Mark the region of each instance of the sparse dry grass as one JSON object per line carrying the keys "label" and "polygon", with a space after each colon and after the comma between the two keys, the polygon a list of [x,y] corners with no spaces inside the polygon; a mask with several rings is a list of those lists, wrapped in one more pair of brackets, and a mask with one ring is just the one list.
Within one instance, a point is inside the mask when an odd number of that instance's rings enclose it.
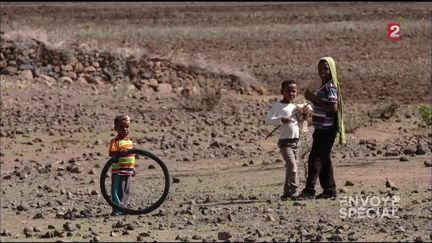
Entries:
{"label": "sparse dry grass", "polygon": [[[263,3],[246,9],[239,8],[235,11],[225,6],[235,3],[223,3],[214,5],[214,10],[205,3],[185,5],[184,11],[171,9],[166,5],[136,3],[128,4],[80,4],[64,4],[65,9],[71,8],[71,13],[54,20],[56,13],[48,14],[39,14],[29,11],[30,18],[15,18],[10,15],[1,16],[2,28],[8,36],[25,36],[38,39],[54,47],[61,48],[73,43],[80,43],[81,47],[126,56],[133,55],[139,57],[143,55],[170,56],[173,61],[206,68],[212,72],[237,76],[249,83],[257,83],[266,84],[270,87],[277,87],[281,79],[289,77],[298,80],[302,88],[313,88],[317,86],[316,63],[319,57],[327,55],[334,56],[337,64],[339,78],[348,97],[368,99],[367,94],[364,98],[354,88],[358,82],[373,82],[384,79],[390,85],[400,83],[402,74],[410,77],[426,90],[430,89],[430,45],[425,45],[432,37],[431,22],[424,18],[413,19],[415,13],[426,12],[430,4],[359,4],[347,12],[344,4],[323,4],[306,12],[290,10],[283,4],[276,10]],[[410,36],[402,42],[390,43],[385,37],[387,22],[400,20],[403,16],[401,36]],[[404,49],[408,50],[418,57],[414,59],[408,59],[398,54]],[[293,9],[305,9],[307,4],[292,3]],[[202,14],[198,5],[207,6],[206,15]],[[82,11],[72,11],[74,5],[81,7]],[[379,13],[385,13],[389,20],[379,17]],[[103,11],[97,14],[93,11],[103,7]],[[414,82],[408,82],[409,89],[413,88]],[[187,43],[207,43],[194,46]],[[59,6],[53,3],[42,6]],[[377,89],[380,95],[387,95]],[[386,12],[391,6],[392,12]],[[338,9],[344,9],[343,15]],[[343,16],[355,16],[348,19]],[[331,11],[325,6],[332,6]],[[277,88],[269,90],[277,92]],[[146,16],[146,12],[153,16]]]}
{"label": "sparse dry grass", "polygon": [[189,97],[184,97],[182,104],[182,106],[186,111],[193,112],[198,112],[203,111],[205,112],[213,110],[219,103],[221,98],[221,95],[220,90],[211,89],[207,88],[208,89],[203,89],[199,95],[187,96]]}
{"label": "sparse dry grass", "polygon": [[[90,44],[95,43],[101,48],[109,48],[109,45],[115,44],[118,46],[126,45],[137,46],[141,45],[150,40],[182,40],[196,39],[200,40],[225,39],[249,39],[253,38],[258,39],[269,40],[277,38],[282,38],[287,41],[311,39],[322,39],[322,33],[326,33],[329,38],[333,38],[343,33],[352,38],[358,35],[367,35],[381,31],[385,34],[383,27],[386,23],[379,21],[369,21],[360,23],[357,21],[346,21],[327,23],[305,23],[293,24],[289,23],[281,24],[266,24],[255,26],[212,26],[208,27],[194,26],[151,26],[133,23],[123,20],[119,20],[115,22],[99,23],[89,21],[65,23],[65,25],[58,26],[45,23],[47,20],[40,17],[41,19],[30,24],[14,23],[14,28],[6,31],[9,36],[32,36],[53,44],[58,43],[77,42]],[[425,33],[430,33],[431,24],[428,20],[423,21],[407,22],[403,31],[407,34],[412,34],[421,31]],[[36,27],[34,23],[39,23]]]}

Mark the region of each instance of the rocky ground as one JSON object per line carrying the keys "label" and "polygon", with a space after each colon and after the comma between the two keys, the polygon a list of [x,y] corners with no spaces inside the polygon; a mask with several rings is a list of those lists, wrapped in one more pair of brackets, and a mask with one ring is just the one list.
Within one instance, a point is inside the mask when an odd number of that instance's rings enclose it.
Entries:
{"label": "rocky ground", "polygon": [[[431,126],[419,117],[417,108],[430,102],[430,27],[431,5],[426,3],[381,4],[294,4],[176,4],[168,6],[162,3],[139,8],[106,5],[98,15],[91,11],[101,5],[33,5],[17,6],[2,3],[1,79],[1,233],[1,241],[194,241],[198,242],[221,241],[432,241]],[[318,59],[327,54],[335,58],[344,93],[348,144],[334,146],[333,159],[339,197],[327,200],[283,201],[279,199],[284,178],[284,163],[276,148],[277,135],[264,140],[272,128],[264,124],[264,118],[272,103],[279,98],[277,91],[280,80],[287,77],[301,80],[299,88],[314,87],[317,80],[315,66]],[[132,119],[131,135],[138,147],[152,151],[166,162],[173,180],[168,198],[160,208],[146,215],[110,217],[110,208],[101,195],[99,185],[100,172],[107,159],[108,142],[114,134],[111,121],[119,113],[128,113]],[[144,37],[147,55],[128,57],[98,49],[89,50],[80,45],[55,48],[37,36],[30,38],[12,35],[14,26],[33,28],[32,24],[50,22],[44,14],[64,16],[58,25],[96,23],[102,28],[115,17],[135,25],[186,30],[196,20],[202,32],[173,36]],[[341,217],[342,201],[347,197],[399,199],[394,218]],[[386,22],[405,16],[401,41],[394,43],[385,38]],[[302,142],[302,156],[307,157],[311,127]],[[182,58],[197,53],[205,55],[205,64]],[[183,49],[181,54],[156,54],[168,45],[174,50]],[[307,33],[322,28],[327,35],[325,41]],[[299,163],[300,184],[305,184],[303,158]],[[38,16],[32,23],[22,16]],[[295,102],[304,101],[301,91]],[[118,43],[113,39],[107,38],[106,43]],[[256,35],[249,34],[255,28]]]}

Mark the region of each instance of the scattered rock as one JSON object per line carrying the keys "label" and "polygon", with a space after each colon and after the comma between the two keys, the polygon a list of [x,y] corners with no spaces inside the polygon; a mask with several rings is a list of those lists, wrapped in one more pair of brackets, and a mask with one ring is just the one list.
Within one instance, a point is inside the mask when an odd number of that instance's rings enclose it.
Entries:
{"label": "scattered rock", "polygon": [[11,75],[15,75],[17,72],[17,68],[12,66],[9,66],[7,67],[2,70],[2,74]]}
{"label": "scattered rock", "polygon": [[55,233],[52,231],[48,231],[50,232],[47,232],[40,237],[42,238],[54,238],[55,237]]}
{"label": "scattered rock", "polygon": [[416,154],[416,148],[412,147],[408,147],[410,148],[405,148],[403,151],[404,154],[407,155],[412,155]]}
{"label": "scattered rock", "polygon": [[124,225],[121,221],[117,221],[113,226],[112,224],[112,228],[123,228],[124,226]]}
{"label": "scattered rock", "polygon": [[128,230],[132,230],[131,231],[136,229],[137,225],[134,223],[129,223],[126,225],[126,229]]}
{"label": "scattered rock", "polygon": [[424,242],[421,236],[416,236],[414,240],[414,242]]}
{"label": "scattered rock", "polygon": [[95,67],[91,66],[87,66],[89,67],[85,67],[84,70],[85,73],[93,73],[97,71]]}
{"label": "scattered rock", "polygon": [[40,228],[36,226],[33,228],[33,231],[38,233],[42,232]]}
{"label": "scattered rock", "polygon": [[223,241],[227,240],[232,237],[232,234],[228,231],[220,231],[222,232],[218,232],[218,239]]}
{"label": "scattered rock", "polygon": [[334,234],[327,238],[329,241],[343,241],[343,237],[342,236],[337,234]]}
{"label": "scattered rock", "polygon": [[204,238],[202,236],[198,235],[196,235],[196,234],[192,236],[192,239],[195,240],[201,240]]}
{"label": "scattered rock", "polygon": [[398,156],[400,153],[398,149],[390,149],[386,151],[385,150],[384,156]]}
{"label": "scattered rock", "polygon": [[67,222],[68,223],[63,224],[63,229],[67,231],[73,231],[75,230],[75,226],[71,223]]}
{"label": "scattered rock", "polygon": [[287,242],[287,239],[284,238],[279,236],[274,237],[272,238],[272,242]]}
{"label": "scattered rock", "polygon": [[228,221],[232,222],[234,219],[233,215],[232,215],[230,212],[227,216]]}
{"label": "scattered rock", "polygon": [[203,203],[212,203],[216,202],[215,198],[213,196],[209,195],[210,196],[207,196],[205,200],[204,199]]}
{"label": "scattered rock", "polygon": [[24,233],[27,238],[31,237],[33,233],[34,233],[33,228],[27,227],[26,226],[23,230]]}
{"label": "scattered rock", "polygon": [[56,79],[52,77],[45,75],[40,75],[39,77],[40,79],[48,84],[52,84],[56,82]]}
{"label": "scattered rock", "polygon": [[387,179],[389,178],[386,178],[386,182],[385,185],[388,189],[390,187],[391,188],[395,187],[395,184],[391,181]]}
{"label": "scattered rock", "polygon": [[38,213],[32,218],[35,219],[45,219],[44,215],[42,213]]}
{"label": "scattered rock", "polygon": [[160,93],[171,93],[172,91],[173,90],[171,85],[166,83],[162,83],[157,86],[157,91]]}
{"label": "scattered rock", "polygon": [[0,233],[1,236],[12,236],[12,233],[9,231],[5,229],[3,229]]}
{"label": "scattered rock", "polygon": [[350,191],[346,188],[343,187],[339,189],[339,193],[347,193]]}
{"label": "scattered rock", "polygon": [[[253,236],[246,236],[248,237],[244,238],[244,242],[256,242],[257,240],[257,238]],[[287,240],[283,240],[281,241],[272,241],[275,242],[284,242]]]}
{"label": "scattered rock", "polygon": [[415,154],[418,155],[424,155],[426,154],[428,150],[427,147],[423,144],[418,144],[416,148]]}
{"label": "scattered rock", "polygon": [[348,236],[348,240],[351,241],[358,241],[359,239],[359,238],[354,232],[353,234],[349,234]]}
{"label": "scattered rock", "polygon": [[28,70],[24,70],[20,73],[19,77],[20,79],[25,80],[33,80],[33,75],[32,71]]}
{"label": "scattered rock", "polygon": [[418,204],[420,204],[420,201],[418,200],[413,200],[412,203],[413,205]]}
{"label": "scattered rock", "polygon": [[293,206],[305,206],[306,204],[302,202],[296,201],[294,201],[293,204]]}
{"label": "scattered rock", "polygon": [[17,206],[17,210],[20,211],[28,211],[29,209],[29,205],[25,202],[21,202],[20,205]]}
{"label": "scattered rock", "polygon": [[63,76],[65,77],[60,77],[58,81],[62,83],[71,84],[73,83],[71,82],[73,82],[71,78],[69,77]]}
{"label": "scattered rock", "polygon": [[276,221],[275,218],[271,215],[267,215],[266,218],[267,221],[275,222]]}
{"label": "scattered rock", "polygon": [[347,180],[345,183],[345,186],[354,186],[354,183],[351,181]]}

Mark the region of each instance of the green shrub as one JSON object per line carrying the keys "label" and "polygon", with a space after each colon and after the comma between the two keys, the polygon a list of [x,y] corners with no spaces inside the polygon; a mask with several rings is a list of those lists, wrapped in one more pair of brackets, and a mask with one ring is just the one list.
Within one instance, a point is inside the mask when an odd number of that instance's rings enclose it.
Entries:
{"label": "green shrub", "polygon": [[423,105],[418,108],[418,112],[422,121],[423,121],[428,125],[432,125],[432,106],[429,106]]}

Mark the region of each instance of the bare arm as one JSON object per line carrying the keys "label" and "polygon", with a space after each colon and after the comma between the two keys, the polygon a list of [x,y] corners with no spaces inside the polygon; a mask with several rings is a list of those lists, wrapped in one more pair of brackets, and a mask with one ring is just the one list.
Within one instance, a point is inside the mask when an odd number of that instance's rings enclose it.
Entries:
{"label": "bare arm", "polygon": [[305,98],[310,101],[315,105],[323,107],[333,113],[337,113],[338,106],[337,102],[329,102],[321,100],[320,98],[309,90],[306,90],[305,94]]}

